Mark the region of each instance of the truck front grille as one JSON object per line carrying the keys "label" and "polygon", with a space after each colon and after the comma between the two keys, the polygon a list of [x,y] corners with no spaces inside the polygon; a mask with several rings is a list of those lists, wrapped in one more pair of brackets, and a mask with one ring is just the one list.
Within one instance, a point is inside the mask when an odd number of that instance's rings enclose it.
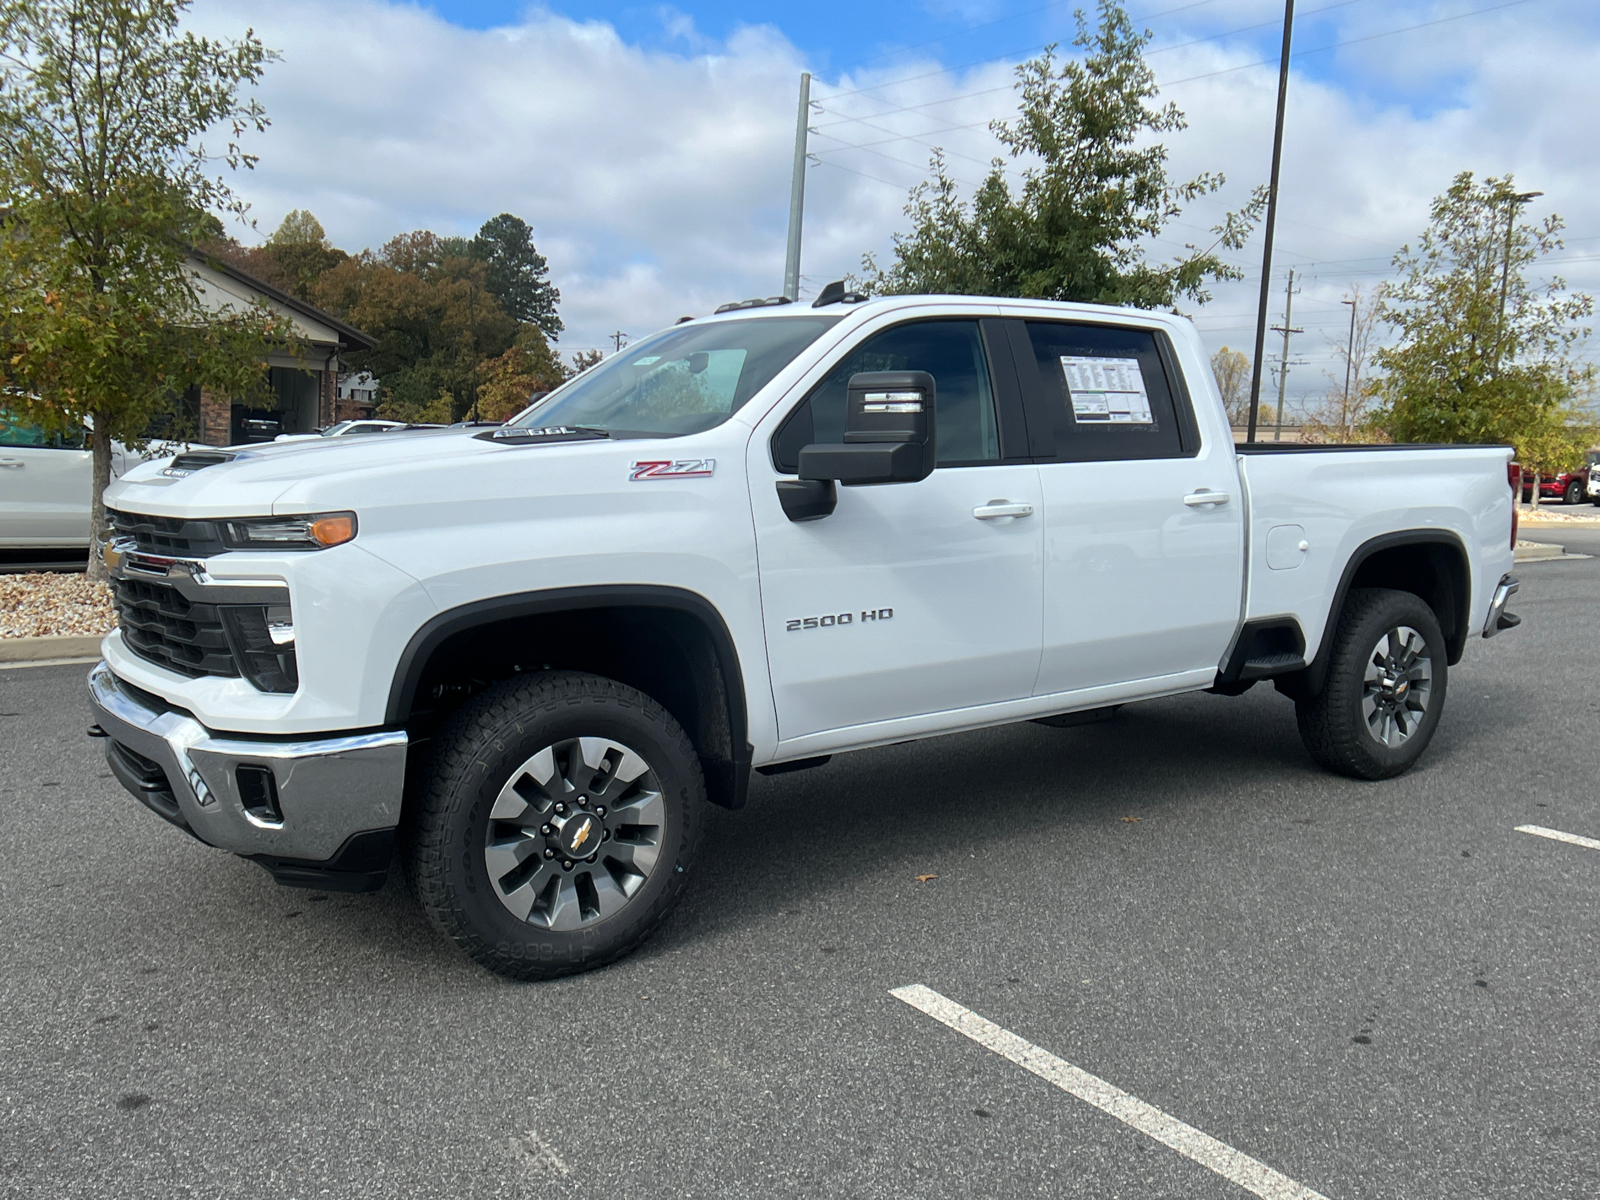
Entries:
{"label": "truck front grille", "polygon": [[154,516],[121,512],[107,509],[107,517],[118,535],[132,538],[138,551],[168,557],[187,557],[202,558],[225,552],[229,548],[223,543],[219,522]]}
{"label": "truck front grille", "polygon": [[217,605],[190,602],[169,583],[134,579],[112,579],[113,597],[124,644],[134,653],[155,664],[193,678],[210,676],[236,677],[240,675]]}

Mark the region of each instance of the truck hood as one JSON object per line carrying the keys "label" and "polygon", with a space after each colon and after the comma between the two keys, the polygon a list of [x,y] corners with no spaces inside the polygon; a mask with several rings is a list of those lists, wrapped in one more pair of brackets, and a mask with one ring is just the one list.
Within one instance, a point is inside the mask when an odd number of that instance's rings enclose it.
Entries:
{"label": "truck hood", "polygon": [[354,508],[374,485],[400,478],[413,479],[426,492],[426,479],[470,469],[472,461],[513,453],[531,454],[541,461],[578,454],[608,442],[574,442],[532,446],[506,446],[478,438],[483,429],[407,430],[373,435],[255,444],[218,450],[230,458],[181,474],[173,470],[174,458],[164,458],[142,464],[113,483],[105,492],[106,505],[152,515],[197,518],[256,515]]}

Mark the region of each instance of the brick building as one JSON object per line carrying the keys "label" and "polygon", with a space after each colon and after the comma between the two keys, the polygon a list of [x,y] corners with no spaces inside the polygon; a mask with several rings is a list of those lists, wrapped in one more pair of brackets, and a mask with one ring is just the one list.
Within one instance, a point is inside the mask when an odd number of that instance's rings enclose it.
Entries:
{"label": "brick building", "polygon": [[247,309],[259,299],[285,319],[302,343],[299,353],[268,352],[267,381],[270,396],[248,405],[203,388],[188,399],[204,443],[218,446],[270,440],[280,433],[309,433],[338,421],[372,415],[372,390],[339,393],[339,354],[375,348],[374,338],[323,311],[224,262],[196,255],[189,260],[202,302],[213,311]]}

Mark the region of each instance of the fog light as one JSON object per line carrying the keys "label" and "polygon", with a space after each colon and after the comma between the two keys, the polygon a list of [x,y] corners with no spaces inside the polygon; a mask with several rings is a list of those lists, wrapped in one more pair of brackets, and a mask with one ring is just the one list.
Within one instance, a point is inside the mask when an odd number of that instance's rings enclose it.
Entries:
{"label": "fog light", "polygon": [[265,619],[269,637],[275,646],[293,646],[295,639],[295,633],[291,609],[286,606],[271,606],[266,609]]}
{"label": "fog light", "polygon": [[292,693],[298,689],[298,671],[291,610],[286,606],[230,606],[219,606],[230,645],[241,674],[260,691],[276,693]]}

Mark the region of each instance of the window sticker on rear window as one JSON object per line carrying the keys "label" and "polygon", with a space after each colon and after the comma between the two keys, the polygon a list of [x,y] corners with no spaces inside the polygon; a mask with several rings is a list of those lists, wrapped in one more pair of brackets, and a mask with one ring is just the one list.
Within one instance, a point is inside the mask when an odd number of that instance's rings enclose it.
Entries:
{"label": "window sticker on rear window", "polygon": [[1133,358],[1059,356],[1073,408],[1075,421],[1141,425],[1153,425],[1153,416],[1148,395],[1138,359]]}

